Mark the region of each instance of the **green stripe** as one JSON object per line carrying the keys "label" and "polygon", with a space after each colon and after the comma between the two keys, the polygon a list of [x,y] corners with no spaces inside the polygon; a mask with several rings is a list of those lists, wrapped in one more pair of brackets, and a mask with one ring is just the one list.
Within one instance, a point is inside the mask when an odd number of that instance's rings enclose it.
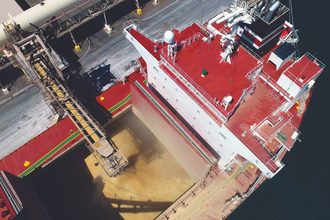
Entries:
{"label": "green stripe", "polygon": [[112,113],[125,104],[131,99],[131,94],[130,94],[127,96],[122,100],[107,110],[111,113]]}
{"label": "green stripe", "polygon": [[64,140],[54,148],[41,158],[28,168],[20,174],[17,176],[21,177],[25,176],[32,172],[32,171],[43,163],[57,152],[64,147],[71,141],[80,135],[80,131],[76,131],[76,132],[72,134]]}

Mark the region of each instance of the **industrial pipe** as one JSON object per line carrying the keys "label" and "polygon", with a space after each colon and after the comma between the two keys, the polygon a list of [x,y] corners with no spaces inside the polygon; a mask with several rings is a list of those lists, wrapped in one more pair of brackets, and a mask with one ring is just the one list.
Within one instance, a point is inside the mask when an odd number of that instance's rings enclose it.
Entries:
{"label": "industrial pipe", "polygon": [[[73,5],[77,5],[82,0],[45,0],[40,3],[23,12],[8,20],[6,23],[11,23],[13,20],[17,24],[19,24],[22,29],[26,31],[30,31],[34,29],[30,24],[34,25],[39,26],[43,24],[54,16],[73,8]],[[0,48],[4,47],[7,42],[11,37],[5,32],[3,24],[0,24]]]}

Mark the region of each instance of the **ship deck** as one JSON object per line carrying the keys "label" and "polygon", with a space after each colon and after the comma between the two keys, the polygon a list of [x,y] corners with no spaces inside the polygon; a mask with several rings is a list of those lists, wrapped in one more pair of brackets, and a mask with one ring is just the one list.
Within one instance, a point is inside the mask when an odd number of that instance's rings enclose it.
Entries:
{"label": "ship deck", "polygon": [[140,82],[144,82],[144,77],[138,72],[140,71],[135,71],[129,76],[128,77],[127,82],[120,82],[111,87],[98,96],[96,98],[97,102],[104,108],[114,117],[122,111],[129,105],[131,105],[131,98],[130,89],[131,83],[132,83],[136,80]]}
{"label": "ship deck", "polygon": [[[174,30],[175,38],[179,48],[174,60],[167,55],[167,49],[164,44],[156,43],[133,28],[129,30],[130,34],[154,56],[159,61],[162,57],[169,63],[184,77],[206,98],[212,103],[216,100],[221,101],[224,97],[229,95],[233,97],[233,102],[225,111],[223,106],[214,104],[222,113],[228,114],[234,107],[243,93],[243,90],[247,88],[251,85],[251,81],[247,77],[249,73],[259,66],[258,59],[242,47],[239,47],[236,54],[231,57],[232,64],[221,62],[221,58],[220,53],[224,51],[219,44],[220,40],[219,36],[208,43],[202,39],[206,36],[197,24],[193,24],[182,31]],[[209,73],[204,77],[202,77],[202,72],[204,68]],[[203,59],[206,57],[210,57],[210,59]],[[156,46],[158,50],[154,50]]]}
{"label": "ship deck", "polygon": [[62,153],[69,149],[78,142],[83,139],[82,136],[76,127],[70,119],[71,118],[66,117],[53,126],[29,141],[25,144],[2,159],[0,161],[0,170],[4,170],[16,176],[23,177],[27,175],[33,171],[40,166],[50,161],[55,158]]}
{"label": "ship deck", "polygon": [[259,125],[266,117],[270,115],[279,107],[285,102],[285,99],[281,96],[279,94],[275,93],[273,89],[263,82],[259,81],[256,86],[254,93],[245,100],[239,107],[233,115],[226,124],[229,129],[267,166],[272,172],[276,171],[278,167],[272,159],[272,155],[261,145],[253,134],[251,130],[252,127]]}
{"label": "ship deck", "polygon": [[[79,142],[83,140],[83,138],[79,131],[69,117],[65,117],[54,125],[30,140],[0,160],[0,170],[4,170],[16,176],[23,177],[32,172],[39,167],[45,165],[72,148]],[[99,103],[111,113],[113,118],[117,115],[131,104],[130,87],[131,83],[137,80],[141,82],[144,80],[143,76],[137,71],[128,77],[128,81],[125,83],[118,83],[106,91],[96,98]],[[101,102],[101,97],[105,98]]]}
{"label": "ship deck", "polygon": [[[193,42],[188,46],[177,53],[176,60],[176,65],[184,71],[189,76],[190,80],[194,82],[211,97],[209,101],[213,101],[216,99],[221,101],[224,97],[229,95],[233,97],[233,101],[226,111],[226,112],[230,112],[238,101],[243,92],[243,90],[247,88],[251,85],[251,81],[247,77],[248,74],[258,66],[258,60],[254,57],[242,47],[239,47],[237,53],[231,59],[231,64],[225,62],[221,62],[221,58],[220,54],[224,50],[219,46],[220,37],[217,37],[209,43],[205,42],[200,38]],[[202,71],[203,67],[208,73],[206,76],[202,78]],[[210,59],[205,59],[206,56]]]}
{"label": "ship deck", "polygon": [[[263,70],[262,70],[265,75],[269,77],[275,82],[277,82],[283,72],[286,76],[294,82],[300,87],[305,85],[312,79],[320,73],[324,68],[324,64],[322,63],[310,54],[306,53],[296,61],[294,58],[290,59],[285,63],[276,71],[275,65],[270,62],[264,62]],[[271,54],[276,48],[271,51],[265,55],[265,60],[268,60]]]}
{"label": "ship deck", "polygon": [[299,86],[302,87],[322,71],[324,67],[322,63],[319,63],[319,62],[316,58],[309,54],[304,54],[303,56],[298,59],[295,63],[285,70],[284,74],[287,76]]}

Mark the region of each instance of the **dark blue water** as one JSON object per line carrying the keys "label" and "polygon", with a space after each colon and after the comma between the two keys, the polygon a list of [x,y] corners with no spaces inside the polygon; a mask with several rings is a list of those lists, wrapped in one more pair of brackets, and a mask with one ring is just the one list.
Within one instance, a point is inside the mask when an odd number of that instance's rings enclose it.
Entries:
{"label": "dark blue water", "polygon": [[[315,87],[312,99],[301,128],[302,132],[301,136],[302,142],[297,142],[292,151],[286,155],[283,161],[286,165],[282,171],[272,179],[267,181],[236,210],[228,219],[233,220],[249,219],[262,220],[296,220],[330,219],[328,212],[330,193],[329,189],[330,185],[330,146],[330,131],[329,127],[330,123],[330,74],[327,68],[319,79]],[[95,194],[99,194],[99,186],[92,179],[84,164],[84,159],[88,152],[84,147],[79,147],[71,153],[63,157],[40,172],[36,172],[28,179],[54,219],[121,219],[111,207],[105,208],[103,204],[108,204],[105,198],[98,200],[93,199]],[[318,0],[293,0],[295,26],[299,29],[300,41],[299,46],[301,53],[308,51],[315,55],[326,64],[330,64],[330,32],[328,27],[330,19],[330,2]]]}
{"label": "dark blue water", "polygon": [[[321,76],[315,86],[312,99],[301,128],[302,132],[301,136],[302,142],[296,144],[292,151],[286,155],[283,161],[286,165],[282,171],[272,179],[265,183],[230,216],[230,220],[242,219],[269,220],[267,219],[294,220],[330,219],[329,207],[330,189],[330,174],[329,170],[330,166],[330,96],[330,72],[327,67],[325,71]],[[330,16],[330,4],[328,1],[314,0],[293,0],[294,16],[294,20],[295,26],[299,29],[300,41],[299,46],[301,53],[308,51],[315,55],[326,64],[330,65],[330,32],[329,28]]]}

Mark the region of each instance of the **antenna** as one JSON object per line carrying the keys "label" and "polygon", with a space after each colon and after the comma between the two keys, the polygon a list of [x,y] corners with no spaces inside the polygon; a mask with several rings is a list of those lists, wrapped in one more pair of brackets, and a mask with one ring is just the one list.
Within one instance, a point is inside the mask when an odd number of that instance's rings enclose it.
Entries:
{"label": "antenna", "polygon": [[296,28],[295,30],[294,20],[293,11],[292,0],[289,0],[289,7],[290,11],[289,18],[290,22],[293,26],[293,35],[294,39],[297,39],[297,40],[294,44],[295,47],[297,52],[296,51],[296,56],[299,57],[300,55],[298,44],[298,38],[299,38],[298,35]]}

